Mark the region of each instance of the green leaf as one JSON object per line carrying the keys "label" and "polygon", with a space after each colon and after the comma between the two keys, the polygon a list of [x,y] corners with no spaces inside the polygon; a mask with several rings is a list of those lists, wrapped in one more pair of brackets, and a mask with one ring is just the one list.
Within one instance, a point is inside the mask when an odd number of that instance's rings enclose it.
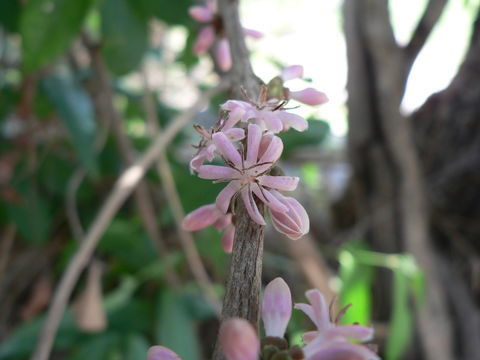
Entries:
{"label": "green leaf", "polygon": [[80,343],[75,351],[72,356],[68,357],[69,360],[106,360],[115,358],[114,354],[116,349],[120,343],[120,336],[115,333],[100,333],[86,341]]}
{"label": "green leaf", "polygon": [[19,0],[0,0],[0,26],[3,26],[7,31],[12,32],[17,32],[18,28],[18,20],[20,15],[21,9],[21,5]]}
{"label": "green leaf", "polygon": [[412,314],[408,302],[408,297],[409,293],[408,288],[408,279],[401,270],[394,270],[393,297],[393,310],[392,317],[390,321],[390,329],[386,347],[386,360],[396,360],[401,358],[407,348],[411,338],[412,330]]}
{"label": "green leaf", "polygon": [[23,64],[25,70],[28,71],[34,70],[48,63],[67,49],[73,39],[78,33],[90,7],[95,0],[28,0],[23,10],[20,22],[20,32],[22,36]]}
{"label": "green leaf", "polygon": [[51,215],[47,200],[43,198],[39,192],[35,183],[29,179],[15,185],[15,189],[20,196],[19,202],[6,204],[7,212],[10,218],[16,225],[20,233],[24,239],[33,244],[41,244],[46,242],[49,236],[51,223]]}
{"label": "green leaf", "polygon": [[94,146],[96,134],[96,124],[94,120],[94,111],[90,99],[81,86],[74,77],[68,74],[59,74],[48,77],[43,80],[42,84],[48,96],[56,108],[71,137],[73,145],[85,167],[93,173],[97,173],[97,167]]}
{"label": "green leaf", "polygon": [[160,294],[157,304],[157,316],[155,334],[155,343],[161,344],[172,349],[183,359],[197,359],[201,358],[200,353],[200,349],[194,328],[194,322],[187,310],[184,302],[181,296],[168,289],[164,289]]}
{"label": "green leaf", "polygon": [[307,130],[303,132],[299,132],[293,130],[281,133],[279,135],[282,140],[284,144],[284,156],[287,157],[293,152],[298,149],[302,147],[309,146],[316,146],[322,143],[330,132],[329,124],[324,121],[320,120],[309,120],[309,126]]}
{"label": "green leaf", "polygon": [[135,7],[133,1],[123,0],[104,0],[101,9],[103,45],[102,51],[109,69],[117,75],[123,75],[135,69],[140,63],[144,54],[148,47],[148,22]]}
{"label": "green leaf", "polygon": [[163,0],[129,0],[139,7],[142,12],[147,16],[153,16],[167,23],[172,25],[185,24],[192,21],[188,14],[188,8],[194,3],[190,0],[177,0],[173,1]]}

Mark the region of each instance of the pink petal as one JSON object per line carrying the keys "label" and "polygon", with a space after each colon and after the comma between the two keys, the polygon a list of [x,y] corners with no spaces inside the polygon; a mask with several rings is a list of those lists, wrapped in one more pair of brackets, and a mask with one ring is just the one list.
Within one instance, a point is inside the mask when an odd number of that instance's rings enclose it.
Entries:
{"label": "pink petal", "polygon": [[294,306],[294,308],[300,310],[306,314],[315,325],[316,323],[316,318],[314,310],[312,306],[308,304],[302,303],[296,303]]}
{"label": "pink petal", "polygon": [[233,144],[231,140],[222,132],[216,132],[212,137],[213,141],[216,146],[217,151],[222,155],[228,160],[232,162],[236,167],[241,167],[242,161],[240,154]]}
{"label": "pink petal", "polygon": [[243,28],[243,31],[246,36],[248,36],[252,37],[256,39],[259,39],[263,37],[265,35],[261,32],[253,29],[245,28]]}
{"label": "pink petal", "polygon": [[361,341],[369,341],[373,338],[374,334],[374,329],[370,327],[355,324],[350,325],[344,325],[335,327],[328,330],[328,337],[331,338],[338,337],[338,336],[346,338],[353,339]]}
{"label": "pink petal", "polygon": [[194,156],[191,160],[189,165],[191,173],[195,172],[193,171],[198,171],[198,167],[202,165],[203,165],[204,162],[207,156],[207,152],[206,149],[203,149],[199,151],[197,155]]}
{"label": "pink petal", "polygon": [[245,133],[244,129],[238,128],[231,128],[227,130],[223,129],[224,134],[232,141],[236,141],[241,140],[245,137]]}
{"label": "pink petal", "polygon": [[213,27],[211,26],[206,26],[202,28],[201,28],[199,32],[193,47],[193,53],[197,55],[200,55],[206,52],[211,46],[215,37],[215,32]]}
{"label": "pink petal", "polygon": [[256,360],[259,353],[260,343],[255,330],[249,322],[243,319],[237,318],[227,319],[221,326],[219,333],[219,340],[222,348],[227,360]]}
{"label": "pink petal", "polygon": [[302,205],[295,199],[290,197],[286,197],[275,191],[271,191],[279,200],[283,204],[287,207],[287,211],[278,212],[274,209],[270,208],[271,210],[272,222],[276,230],[295,240],[309,232],[309,217]]}
{"label": "pink petal", "polygon": [[240,106],[236,106],[231,110],[224,124],[223,129],[230,129],[238,123],[242,118],[245,113],[245,110]]}
{"label": "pink petal", "polygon": [[195,20],[199,22],[206,23],[211,22],[213,19],[213,13],[207,8],[203,6],[193,6],[188,9],[188,11],[191,17]]}
{"label": "pink petal", "polygon": [[313,342],[303,348],[307,360],[379,360],[378,355],[374,353],[365,346],[344,341],[345,342],[337,342],[326,346],[323,344],[318,348],[312,346]]}
{"label": "pink petal", "polygon": [[230,225],[232,222],[232,214],[229,213],[229,214],[222,215],[214,222],[212,226],[217,229],[223,229]]}
{"label": "pink petal", "polygon": [[257,178],[260,185],[268,187],[273,189],[287,191],[291,191],[295,190],[297,186],[299,181],[299,177],[281,176],[276,176],[264,175]]}
{"label": "pink petal", "polygon": [[231,253],[233,249],[235,231],[235,227],[236,226],[232,225],[228,227],[227,227],[224,232],[222,237],[221,242],[222,247],[226,253]]}
{"label": "pink petal", "polygon": [[198,177],[205,179],[231,179],[238,175],[238,172],[231,168],[223,166],[211,165],[203,165],[198,168]]}
{"label": "pink petal", "polygon": [[[272,163],[276,162],[280,157],[283,151],[283,143],[281,139],[277,136],[271,135],[270,137],[264,136],[261,143],[260,148],[260,152],[261,156],[258,162],[261,163],[269,162]],[[262,149],[266,144],[262,141],[266,138],[270,138],[270,143],[269,141],[268,146],[263,152]]]}
{"label": "pink petal", "polygon": [[262,225],[266,225],[265,221],[263,217],[260,213],[255,201],[250,190],[249,191],[248,187],[244,187],[241,191],[241,195],[246,208],[250,216],[257,224]]}
{"label": "pink petal", "polygon": [[266,336],[279,337],[283,337],[290,319],[292,310],[292,303],[290,290],[288,286],[282,278],[277,277],[277,278],[270,282],[267,286],[264,293],[262,304],[262,318],[264,325]]}
{"label": "pink petal", "polygon": [[304,73],[304,69],[302,65],[292,65],[283,69],[281,76],[282,80],[286,82],[286,81],[299,78],[302,78]]}
{"label": "pink petal", "polygon": [[218,209],[216,208],[215,204],[208,204],[210,205],[205,205],[193,211],[187,215],[184,219],[182,223],[182,228],[187,231],[196,231],[204,228],[213,224],[222,215]]}
{"label": "pink petal", "polygon": [[239,183],[237,181],[233,181],[223,188],[221,192],[217,195],[216,201],[216,205],[219,210],[224,213],[227,213],[228,210],[231,202],[232,197],[237,193],[240,187]]}
{"label": "pink petal", "polygon": [[322,331],[329,328],[331,324],[329,314],[329,308],[327,303],[323,295],[319,290],[315,289],[311,289],[306,292],[306,296],[313,308],[316,320],[314,322],[316,325],[318,330]]}
{"label": "pink petal", "polygon": [[258,158],[258,154],[260,143],[262,136],[262,132],[261,128],[257,125],[253,124],[248,124],[247,141],[246,167],[251,166],[257,163]]}
{"label": "pink petal", "polygon": [[302,117],[296,114],[291,113],[284,111],[278,111],[277,116],[282,122],[284,126],[284,130],[288,130],[291,127],[298,131],[303,131],[307,129],[308,127],[308,122]]}
{"label": "pink petal", "polygon": [[281,111],[274,111],[276,112],[268,111],[261,111],[257,112],[259,113],[256,120],[258,121],[262,121],[266,129],[272,131],[273,133],[277,133],[283,130],[284,126],[283,125],[280,117],[278,115],[283,112]]}
{"label": "pink petal", "polygon": [[232,62],[230,50],[230,46],[228,40],[225,38],[221,38],[218,42],[216,50],[216,55],[215,57],[218,64],[218,65],[222,71],[227,71],[231,68],[232,64]]}
{"label": "pink petal", "polygon": [[326,94],[313,88],[307,88],[300,91],[290,91],[289,93],[290,97],[298,101],[308,105],[320,105],[328,102],[328,98]]}
{"label": "pink petal", "polygon": [[147,355],[147,360],[179,360],[181,359],[176,353],[169,349],[165,347],[161,346],[154,346],[149,348]]}
{"label": "pink petal", "polygon": [[252,188],[255,195],[271,209],[280,213],[288,211],[288,207],[275,197],[269,190],[265,189],[260,189],[259,185],[255,184]]}
{"label": "pink petal", "polygon": [[205,5],[213,14],[217,13],[217,5],[215,0],[207,0],[205,1]]}

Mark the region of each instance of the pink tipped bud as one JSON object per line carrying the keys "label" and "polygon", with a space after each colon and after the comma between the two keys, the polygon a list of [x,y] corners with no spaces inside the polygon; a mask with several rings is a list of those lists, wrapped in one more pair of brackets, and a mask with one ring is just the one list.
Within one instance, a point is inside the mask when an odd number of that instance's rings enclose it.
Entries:
{"label": "pink tipped bud", "polygon": [[215,37],[215,32],[213,27],[211,26],[206,26],[201,29],[200,30],[198,35],[194,44],[193,50],[194,54],[199,55],[200,55],[206,52],[211,46]]}
{"label": "pink tipped bud", "polygon": [[299,65],[293,65],[287,67],[283,69],[281,76],[282,80],[286,81],[303,77],[303,66]]}
{"label": "pink tipped bud", "polygon": [[328,102],[328,98],[326,94],[313,88],[307,88],[300,91],[290,91],[290,97],[298,101],[308,105],[320,105]]}
{"label": "pink tipped bud", "polygon": [[286,235],[290,238],[295,240],[309,232],[309,217],[302,205],[295,199],[290,197],[286,197],[277,192],[272,191],[281,203],[285,205],[288,209],[286,212],[278,212],[270,209],[273,224],[276,230]]}
{"label": "pink tipped bud", "polygon": [[176,353],[169,349],[165,347],[161,346],[152,346],[148,351],[147,356],[147,360],[179,360],[181,359]]}
{"label": "pink tipped bud", "polygon": [[230,52],[230,48],[228,40],[224,38],[223,38],[218,41],[216,52],[216,60],[220,69],[224,71],[228,71],[231,67],[232,65],[232,61]]}
{"label": "pink tipped bud", "polygon": [[283,337],[292,313],[292,303],[290,290],[285,281],[282,278],[278,277],[268,284],[265,290],[262,303],[262,318],[264,325],[266,336],[279,337]]}
{"label": "pink tipped bud", "polygon": [[253,29],[246,28],[243,28],[243,31],[246,36],[249,36],[255,39],[259,39],[263,37],[265,35],[261,32]]}
{"label": "pink tipped bud", "polygon": [[195,20],[199,22],[206,23],[211,22],[213,19],[213,13],[207,7],[201,6],[191,6],[188,11],[191,17]]}
{"label": "pink tipped bud", "polygon": [[256,360],[258,355],[260,344],[255,330],[249,322],[243,319],[237,318],[227,319],[221,326],[220,331],[220,343],[227,360]]}
{"label": "pink tipped bud", "polygon": [[184,219],[182,223],[182,229],[189,231],[196,231],[204,228],[213,224],[223,215],[217,208],[214,203],[213,204],[205,205],[193,211],[187,215]]}

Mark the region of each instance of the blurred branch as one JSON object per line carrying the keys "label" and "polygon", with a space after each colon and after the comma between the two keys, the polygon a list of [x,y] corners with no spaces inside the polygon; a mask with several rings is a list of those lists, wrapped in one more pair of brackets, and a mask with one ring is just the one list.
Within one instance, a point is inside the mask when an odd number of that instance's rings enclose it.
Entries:
{"label": "blurred branch", "polygon": [[172,120],[166,130],[155,138],[143,155],[121,174],[82,241],[80,247],[74,255],[61,279],[48,312],[34,351],[31,357],[32,360],[48,360],[58,328],[73,289],[81,273],[89,261],[102,235],[119,209],[136,187],[146,172],[157,159],[159,155],[172,140],[175,136],[208,102],[211,97],[221,91],[224,87],[223,83],[218,86],[207,91],[187,110]]}
{"label": "blurred branch", "polygon": [[408,76],[409,71],[420,51],[421,51],[434,27],[437,23],[448,1],[449,0],[429,0],[424,12],[416,27],[412,36],[409,42],[404,49],[406,57],[406,71]]}
{"label": "blurred branch", "polygon": [[10,255],[11,250],[13,245],[16,234],[16,226],[13,224],[8,224],[2,235],[0,251],[0,279],[2,278],[3,274],[7,267]]}
{"label": "blurred branch", "polygon": [[[207,273],[200,256],[195,246],[194,239],[190,232],[183,230],[181,224],[185,215],[172,173],[167,156],[165,152],[160,152],[158,160],[156,164],[156,168],[163,185],[163,189],[174,218],[181,245],[185,253],[188,264],[192,273],[199,284],[207,299],[211,304],[219,317],[221,310],[221,303],[213,287],[212,282]],[[148,81],[146,70],[143,71],[144,97],[144,105],[147,118],[148,124],[153,133],[153,136],[158,136],[161,132],[156,105]]]}

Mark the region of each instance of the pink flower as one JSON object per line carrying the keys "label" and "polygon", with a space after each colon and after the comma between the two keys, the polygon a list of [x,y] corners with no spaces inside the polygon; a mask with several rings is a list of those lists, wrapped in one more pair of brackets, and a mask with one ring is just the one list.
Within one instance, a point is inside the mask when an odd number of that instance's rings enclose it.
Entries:
{"label": "pink flower", "polygon": [[226,213],[229,208],[232,197],[238,193],[241,197],[249,214],[254,221],[261,225],[265,225],[265,221],[256,204],[254,195],[271,209],[278,212],[288,211],[288,207],[281,202],[271,193],[271,189],[289,191],[295,190],[299,180],[297,177],[266,175],[273,165],[278,159],[283,149],[283,142],[276,136],[267,134],[263,135],[260,127],[251,123],[248,127],[246,150],[241,152],[237,149],[223,132],[215,133],[212,137],[218,151],[223,157],[228,166],[206,165],[200,166],[198,170],[199,177],[206,179],[214,179],[218,182],[225,181],[230,183],[218,194],[216,201],[218,209]]}
{"label": "pink flower", "polygon": [[169,349],[165,347],[161,346],[152,346],[148,351],[147,356],[147,360],[179,360],[181,359],[176,353]]}
{"label": "pink flower", "polygon": [[[308,88],[298,91],[292,91],[288,90],[288,98],[291,98],[308,105],[320,105],[328,102],[328,98],[326,94],[313,88]],[[295,79],[303,77],[303,66],[299,65],[292,65],[284,68],[280,77],[285,82]]]}
{"label": "pink flower", "polygon": [[276,191],[270,191],[280,202],[286,206],[288,210],[285,212],[280,212],[270,209],[270,212],[273,224],[276,230],[294,240],[298,239],[309,232],[309,217],[302,205],[295,199],[291,197],[286,197]]}
{"label": "pink flower", "polygon": [[[207,0],[204,6],[193,6],[189,8],[189,15],[195,20],[206,25],[199,30],[199,32],[194,44],[193,51],[196,55],[204,54],[214,43],[216,37],[218,40],[214,53],[216,62],[221,70],[227,71],[231,68],[232,62],[229,43],[225,37],[222,20],[217,14],[217,7],[214,0]],[[263,34],[255,30],[244,28],[244,34],[257,39],[262,37]]]}
{"label": "pink flower", "polygon": [[199,125],[194,125],[195,130],[203,137],[197,147],[198,149],[197,153],[190,162],[190,169],[191,173],[198,171],[198,167],[202,165],[206,160],[211,161],[215,158],[216,147],[212,140],[212,135],[217,132],[222,131],[230,140],[235,141],[241,140],[245,137],[245,133],[243,129],[239,128],[232,128],[231,122],[227,119],[219,122],[218,124],[208,131]]}
{"label": "pink flower", "polygon": [[232,222],[232,215],[229,213],[225,214],[218,209],[215,204],[208,204],[210,205],[205,205],[193,211],[186,216],[183,221],[182,224],[183,229],[189,231],[196,231],[204,228],[208,226],[212,226],[217,229],[225,229],[221,242],[223,249],[228,253],[232,252],[235,231],[235,227]]}
{"label": "pink flower", "polygon": [[225,321],[221,326],[219,333],[220,335],[219,340],[224,353],[228,360],[256,360],[259,352],[260,343],[255,330],[249,322],[240,318],[232,318]]}
{"label": "pink flower", "polygon": [[352,325],[337,325],[330,320],[329,308],[324,297],[320,291],[313,289],[306,292],[307,298],[311,304],[295,304],[295,308],[301,310],[313,321],[318,330],[305,333],[303,337],[304,341],[308,343],[303,349],[308,359],[343,359],[340,354],[352,354],[348,359],[356,359],[361,360],[374,359],[378,359],[377,355],[364,346],[349,343],[346,339],[352,339],[364,342],[373,339],[373,328],[354,324]]}
{"label": "pink flower", "polygon": [[290,290],[288,286],[282,278],[278,277],[269,283],[265,289],[262,304],[262,318],[264,325],[266,336],[283,338],[285,332],[292,313],[292,303]]}

